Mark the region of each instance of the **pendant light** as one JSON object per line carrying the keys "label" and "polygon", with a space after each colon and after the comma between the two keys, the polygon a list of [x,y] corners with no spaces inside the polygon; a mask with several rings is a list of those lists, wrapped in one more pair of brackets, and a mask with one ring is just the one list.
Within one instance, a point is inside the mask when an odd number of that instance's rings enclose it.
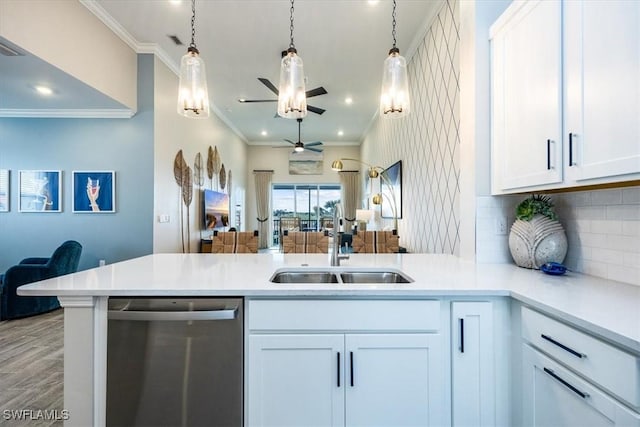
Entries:
{"label": "pendant light", "polygon": [[390,118],[402,117],[409,114],[410,110],[410,100],[406,64],[405,58],[400,55],[400,51],[396,46],[396,0],[393,0],[392,27],[393,47],[389,50],[389,55],[385,61],[383,67],[383,76],[379,110],[382,117],[392,117]]}
{"label": "pendant light", "polygon": [[199,56],[199,52],[195,44],[195,0],[192,0],[191,37],[191,42],[186,53],[181,59],[177,108],[177,113],[189,118],[205,118],[209,117],[209,102],[204,61]]}
{"label": "pendant light", "polygon": [[294,0],[291,0],[290,15],[290,44],[286,53],[281,62],[280,77],[278,91],[278,103],[277,114],[282,117],[292,119],[304,118],[307,114],[307,108],[305,82],[302,59],[298,56],[294,44],[293,34],[294,24],[293,16],[294,8]]}

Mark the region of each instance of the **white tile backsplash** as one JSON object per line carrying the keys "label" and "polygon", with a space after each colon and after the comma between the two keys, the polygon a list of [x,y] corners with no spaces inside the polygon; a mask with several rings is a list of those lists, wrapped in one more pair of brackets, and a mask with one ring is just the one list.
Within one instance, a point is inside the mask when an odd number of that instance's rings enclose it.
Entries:
{"label": "white tile backsplash", "polygon": [[[640,187],[571,192],[549,195],[555,203],[560,222],[564,225],[569,245],[567,256],[564,263],[571,270],[612,280],[620,281],[640,286]],[[529,196],[523,195],[511,196],[483,196],[477,198],[476,231],[476,262],[495,262],[506,251],[507,256],[504,262],[513,262],[508,249],[508,236],[496,235],[491,219],[491,215],[507,215],[509,229],[514,220],[515,205]]]}

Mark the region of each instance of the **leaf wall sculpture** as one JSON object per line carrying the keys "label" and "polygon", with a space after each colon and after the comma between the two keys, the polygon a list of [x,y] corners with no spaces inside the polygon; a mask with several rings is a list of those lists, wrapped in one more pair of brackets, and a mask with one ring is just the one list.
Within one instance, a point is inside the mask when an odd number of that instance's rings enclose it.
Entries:
{"label": "leaf wall sculpture", "polygon": [[194,163],[194,170],[193,177],[194,185],[201,187],[204,183],[204,173],[203,168],[202,155],[198,152],[196,155]]}
{"label": "leaf wall sculpture", "polygon": [[[184,167],[186,163],[184,159],[182,150],[179,150],[176,155],[173,166],[174,176],[175,181],[181,189],[181,193],[180,197],[183,197],[184,171]],[[183,212],[182,203],[180,203],[180,226],[182,247],[182,251],[184,254],[185,250],[184,234],[183,229],[184,229],[183,222]]]}
{"label": "leaf wall sculpture", "polygon": [[219,178],[219,173],[221,165],[220,155],[219,154],[217,148],[217,146],[214,147],[213,158],[213,173],[218,181],[217,189],[219,189],[219,183],[220,185]]}
{"label": "leaf wall sculpture", "polygon": [[214,153],[213,149],[210,145],[208,149],[206,168],[207,166],[207,175],[210,181],[211,189],[213,189],[214,164]]}
{"label": "leaf wall sculpture", "polygon": [[226,183],[226,172],[224,164],[222,164],[220,170],[219,174],[220,190],[224,190]]}

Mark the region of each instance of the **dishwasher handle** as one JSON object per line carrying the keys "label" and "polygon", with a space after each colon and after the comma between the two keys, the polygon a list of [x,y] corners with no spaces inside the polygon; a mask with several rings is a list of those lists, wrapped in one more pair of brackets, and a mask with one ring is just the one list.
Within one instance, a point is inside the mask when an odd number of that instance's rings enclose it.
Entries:
{"label": "dishwasher handle", "polygon": [[238,306],[234,308],[218,310],[196,311],[142,311],[108,310],[108,319],[119,320],[142,321],[192,321],[215,320],[231,320],[237,317]]}

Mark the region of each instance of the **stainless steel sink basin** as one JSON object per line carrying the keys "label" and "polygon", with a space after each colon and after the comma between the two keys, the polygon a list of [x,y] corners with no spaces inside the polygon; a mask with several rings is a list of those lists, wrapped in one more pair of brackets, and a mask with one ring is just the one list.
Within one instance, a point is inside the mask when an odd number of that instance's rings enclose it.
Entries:
{"label": "stainless steel sink basin", "polygon": [[340,276],[343,283],[410,283],[412,280],[400,272],[388,271],[351,271],[341,273]]}
{"label": "stainless steel sink basin", "polygon": [[274,283],[339,283],[336,274],[325,271],[292,271],[283,271],[277,272],[271,277],[270,281]]}
{"label": "stainless steel sink basin", "polygon": [[409,283],[414,281],[402,272],[394,269],[366,268],[342,268],[328,267],[324,269],[288,268],[277,270],[270,279],[271,283],[292,284],[332,284],[336,283],[351,284],[386,284]]}

